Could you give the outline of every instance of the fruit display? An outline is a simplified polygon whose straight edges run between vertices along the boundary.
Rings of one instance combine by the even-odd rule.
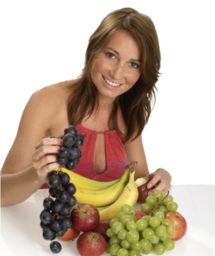
[[[112,255],[121,256],[125,255],[129,256],[130,255],[139,256],[142,254],[148,254],[154,251],[157,255],[161,255],[166,251],[173,250],[175,246],[174,241],[183,237],[186,232],[187,226],[185,218],[180,214],[176,212],[178,205],[173,200],[172,196],[168,193],[165,197],[162,191],[158,190],[155,190],[152,196],[147,196],[144,203],[140,205],[141,211],[138,211],[133,207],[127,204],[122,205],[120,211],[116,217],[110,220],[110,227],[105,234],[109,237],[109,241],[107,244],[106,251]]]

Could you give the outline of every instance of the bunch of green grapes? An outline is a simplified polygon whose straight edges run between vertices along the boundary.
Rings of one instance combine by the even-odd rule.
[[[122,205],[120,213],[114,218],[110,222],[110,227],[105,234],[110,238],[107,244],[106,251],[112,255],[121,256],[141,256],[141,254],[148,254],[154,250],[156,254],[161,255],[167,250],[172,250],[175,246],[174,241],[170,240],[170,235],[174,232],[174,228],[170,220],[164,218],[165,215],[164,210],[167,211],[167,203],[164,207],[164,202],[158,209],[154,210],[152,214],[145,216],[138,220],[135,215],[136,209],[133,207],[126,204]],[[156,207],[158,202],[162,199],[163,193],[157,190],[153,193],[153,197],[156,199],[152,205],[151,196],[147,203],[151,206]],[[168,195],[165,200],[167,199],[166,203],[172,198]]]
[[[146,203],[141,204],[140,208],[141,210],[142,211],[148,214],[150,214],[153,210],[153,214],[159,211],[160,213],[160,211],[164,213],[164,215],[168,212],[173,212],[177,211],[178,207],[178,205],[177,203],[173,201],[173,197],[170,195],[169,194],[164,198],[163,192],[160,190],[155,190],[153,194],[153,195],[147,197],[146,199]],[[154,212],[153,209],[156,208],[156,209]]]

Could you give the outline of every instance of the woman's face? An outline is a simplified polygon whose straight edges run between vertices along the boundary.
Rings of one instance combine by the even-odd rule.
[[[91,70],[91,77],[93,82],[97,88],[100,96],[108,97],[113,99],[129,90],[138,80],[141,74],[140,69],[140,61],[141,56],[139,47],[137,43],[133,37],[127,32],[123,30],[117,30],[107,39],[103,46],[98,53],[94,58]]]

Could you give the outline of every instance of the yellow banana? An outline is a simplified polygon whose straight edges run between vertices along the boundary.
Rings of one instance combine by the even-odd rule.
[[[70,176],[70,182],[73,183],[76,187],[80,187],[79,188],[93,191],[97,191],[101,190],[106,189],[118,183],[121,178],[118,179],[113,181],[104,182],[92,180],[84,177],[69,170],[65,168],[60,167],[53,170],[56,171],[60,171],[60,170],[66,173]]]
[[[131,206],[134,206],[137,201],[138,197],[138,190],[136,185],[134,181],[135,170],[130,170],[129,173],[129,181],[125,187],[123,191],[117,200],[112,204],[108,207],[99,210],[100,216],[100,220],[106,220],[111,219],[116,217],[116,216],[120,211],[121,207],[123,204],[127,204]]]
[[[103,206],[108,205],[112,203],[119,197],[123,190],[127,182],[128,178],[128,170],[125,170],[124,174],[123,174],[118,183],[113,185],[110,187],[109,188],[97,191],[92,191],[83,189],[76,186],[76,192],[74,196],[76,197],[77,201],[78,204],[82,203],[86,203],[91,204],[95,206]]]

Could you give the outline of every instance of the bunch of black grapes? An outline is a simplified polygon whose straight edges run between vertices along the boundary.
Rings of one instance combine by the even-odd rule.
[[[58,253],[61,251],[62,247],[60,243],[56,241],[51,241],[58,237],[62,237],[71,226],[72,224],[70,219],[66,216],[70,215],[72,208],[77,202],[76,198],[73,196],[76,192],[76,188],[74,184],[70,183],[70,176],[66,173],[59,171],[53,171],[49,173],[49,186],[50,184],[49,193],[50,195],[44,199],[43,204],[44,208],[40,215],[40,221],[41,219],[40,225],[43,231],[43,238],[46,240],[51,240],[50,248],[53,253]]]
[[[63,147],[61,147],[57,160],[60,165],[65,165],[65,167],[69,170],[73,170],[75,167],[80,161],[82,154],[81,150],[78,148],[82,147],[82,146],[84,142],[84,136],[80,134],[79,134],[78,130],[73,126],[71,125],[64,129],[64,133],[61,137],[61,138],[63,141]]]

